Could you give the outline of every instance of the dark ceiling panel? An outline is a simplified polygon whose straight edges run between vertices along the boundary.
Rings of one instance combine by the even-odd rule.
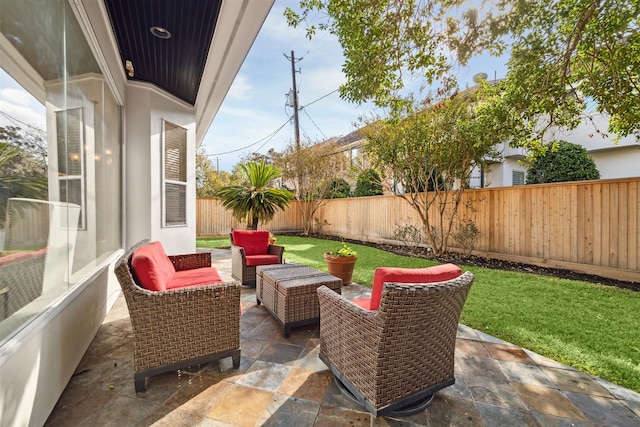
[[[120,52],[123,68],[126,60],[130,60],[134,68],[134,76],[127,79],[151,83],[194,106],[211,41],[215,30],[221,6],[222,0],[105,0],[106,5]],[[171,38],[166,40],[154,36],[149,30],[154,26],[162,27],[171,33]]]

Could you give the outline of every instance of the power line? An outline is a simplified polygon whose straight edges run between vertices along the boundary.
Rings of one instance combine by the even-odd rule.
[[[291,121],[291,116],[287,121],[283,123],[280,127],[270,134],[253,143],[241,148],[225,152],[210,154],[206,155],[209,157],[223,155],[232,153],[245,150],[251,147],[260,143],[266,139],[267,141],[259,148],[262,148],[267,143],[283,128]]]
[[[305,114],[311,121],[318,130],[322,134],[325,139],[327,139],[327,137],[318,126],[312,118],[308,114],[306,109],[303,110],[303,111]]]
[[[306,105],[301,107],[301,109],[303,109],[329,96],[334,93],[339,91],[339,89],[336,89],[332,91],[313,101]]]

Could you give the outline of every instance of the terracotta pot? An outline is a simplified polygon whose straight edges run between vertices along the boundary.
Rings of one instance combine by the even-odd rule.
[[[324,258],[327,264],[328,272],[330,274],[341,279],[344,286],[352,282],[352,276],[357,257],[358,256],[351,256],[343,257],[333,256],[328,252],[324,254]]]
[[[277,240],[278,239],[274,237],[270,237],[269,240],[269,244],[271,245],[275,245],[275,244]]]

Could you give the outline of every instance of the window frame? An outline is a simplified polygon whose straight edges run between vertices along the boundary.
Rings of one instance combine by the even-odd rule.
[[[56,138],[58,157],[57,161],[58,177],[58,201],[69,203],[76,203],[76,201],[69,200],[69,191],[66,191],[66,197],[62,197],[62,192],[63,186],[72,181],[80,181],[80,201],[79,199],[80,213],[77,226],[75,227],[79,230],[87,230],[86,211],[86,173],[87,167],[86,163],[84,117],[84,107],[75,107],[62,110],[55,111],[56,127]],[[80,174],[76,175],[69,174],[68,165],[65,165],[64,174],[61,173],[60,157],[61,139],[60,140],[61,130],[58,126],[58,119],[60,114],[64,114],[68,118],[71,111],[79,111],[78,118],[78,126],[77,133],[79,138],[78,145],[79,150]],[[68,136],[64,139],[65,145],[64,150],[65,154],[69,155],[69,150],[68,137],[69,133],[65,129],[64,134]],[[67,227],[73,227],[70,223]],[[66,119],[67,127],[69,124]]]
[[[187,207],[187,202],[186,198],[187,192],[187,174],[186,170],[187,166],[188,130],[177,124],[164,119],[162,121],[161,167],[162,171],[162,228],[171,228],[188,226],[186,213]],[[179,164],[178,166],[179,174],[183,174],[184,181],[177,179],[171,179],[167,175],[169,157],[167,153],[168,150],[167,141],[169,130],[174,131],[180,131],[184,140],[177,142],[181,145],[177,148],[177,153],[182,155],[178,160]],[[182,210],[182,219],[179,214],[173,221],[168,214],[168,206],[170,198],[168,193],[173,186],[181,186],[182,194],[178,193],[177,197],[182,197],[182,206],[177,208]]]

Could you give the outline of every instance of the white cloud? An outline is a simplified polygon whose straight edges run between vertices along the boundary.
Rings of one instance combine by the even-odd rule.
[[[13,126],[24,127],[25,124],[38,127],[45,130],[46,121],[44,113],[36,111],[29,107],[22,106],[11,102],[0,99],[0,110],[10,116],[10,118],[6,117],[4,114],[0,115],[0,126]]]
[[[14,104],[26,107],[32,103],[34,99],[31,95],[24,90],[11,88],[4,88],[0,90],[0,99],[10,100]]]
[[[248,78],[244,75],[238,74],[234,80],[233,84],[230,88],[227,96],[231,99],[236,100],[246,100],[251,98],[253,89],[250,83]]]

